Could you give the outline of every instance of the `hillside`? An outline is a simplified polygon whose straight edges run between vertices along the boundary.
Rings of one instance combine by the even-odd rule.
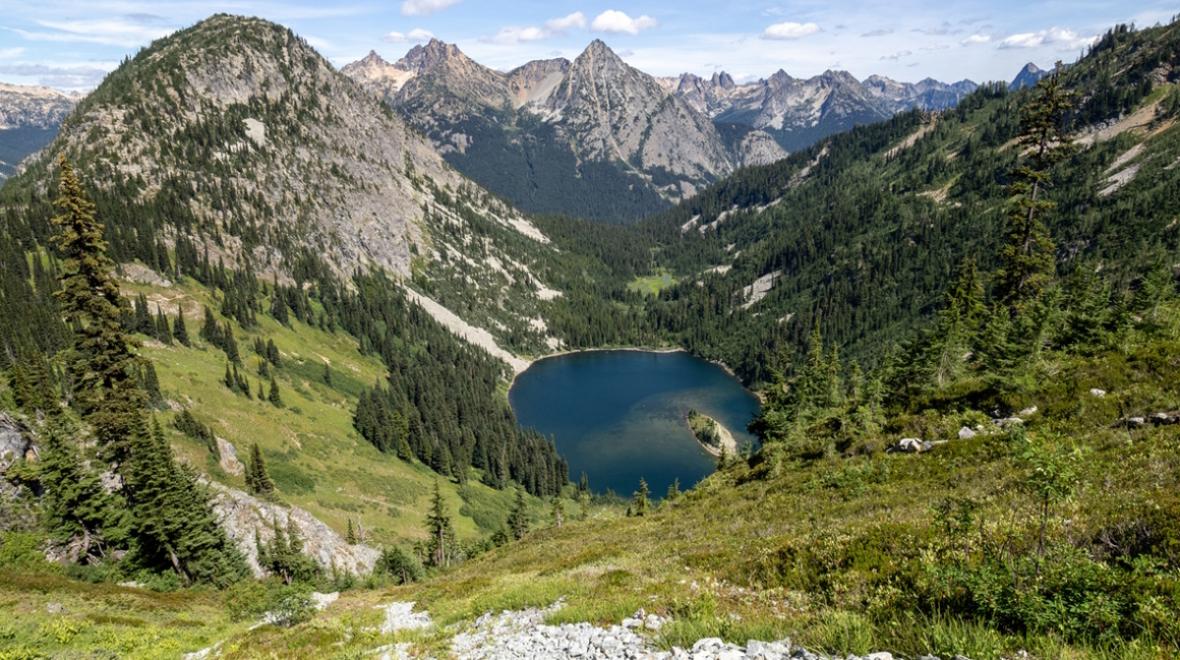
[[[662,246],[662,265],[678,277],[680,284],[660,293],[656,318],[693,350],[734,366],[747,380],[767,379],[766,358],[782,345],[802,347],[815,324],[847,354],[872,360],[884,347],[909,337],[918,323],[930,317],[945,285],[964,256],[975,256],[984,270],[994,267],[1011,171],[1019,152],[1014,147],[1021,109],[1031,96],[998,83],[980,88],[952,110],[934,114],[913,112],[833,137],[778,163],[741,172],[643,224],[646,235]],[[1057,205],[1047,221],[1056,237],[1063,272],[1091,263],[1124,286],[1136,272],[1153,263],[1171,263],[1180,237],[1177,232],[1180,129],[1176,125],[1177,89],[1176,24],[1144,30],[1111,32],[1063,75],[1078,104],[1068,120],[1074,152],[1054,169],[1050,195]]]

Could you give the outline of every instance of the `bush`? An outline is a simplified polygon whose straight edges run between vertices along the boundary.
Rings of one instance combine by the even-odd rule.
[[[394,546],[383,551],[376,566],[377,571],[388,575],[398,584],[404,584],[419,581],[424,575],[424,570],[417,558],[398,547]]]

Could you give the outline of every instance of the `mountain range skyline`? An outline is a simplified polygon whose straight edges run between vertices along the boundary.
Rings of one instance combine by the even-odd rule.
[[[515,3],[506,7],[476,0],[411,0],[379,6],[363,2],[325,6],[304,1],[242,0],[196,3],[186,0],[150,3],[139,0],[105,0],[85,5],[51,0],[43,3],[8,3],[0,27],[0,82],[82,91],[91,89],[122,60],[159,38],[218,12],[261,17],[291,27],[338,68],[374,50],[391,61],[412,46],[436,37],[458,46],[473,59],[502,72],[528,61],[561,57],[572,60],[594,38],[604,39],[627,64],[661,77],[690,73],[705,77],[724,70],[739,82],[751,82],[782,68],[795,77],[810,77],[828,70],[847,70],[860,80],[874,74],[911,82],[929,77],[940,80],[1006,80],[1029,60],[1047,68],[1057,60],[1074,61],[1107,25],[1121,22],[1147,25],[1169,20],[1176,9],[1160,1],[1129,7],[1105,4],[1011,6],[962,0],[937,4],[917,2],[902,4],[743,1],[727,5],[723,11],[700,3],[632,2],[623,4],[591,2]]]

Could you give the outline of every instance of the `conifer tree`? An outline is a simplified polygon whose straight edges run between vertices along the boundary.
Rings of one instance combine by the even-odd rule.
[[[225,534],[211,508],[208,494],[188,467],[176,464],[158,423],[153,422],[152,430],[139,429],[131,435],[132,444],[128,462],[122,471],[129,503],[135,551],[134,561],[151,569],[171,569],[187,581],[227,584],[243,577],[246,571],[241,555]]]
[[[639,488],[634,494],[631,510],[635,516],[644,516],[648,511],[650,503],[649,501],[650,491],[647,483],[645,479],[641,478]]]
[[[553,513],[554,523],[556,527],[560,528],[564,521],[564,506],[560,496],[555,496],[553,499]]]
[[[347,529],[345,537],[346,543],[350,545],[354,545],[358,543],[358,540],[351,516],[347,521]]]
[[[247,488],[252,494],[266,496],[273,495],[275,488],[274,484],[269,476],[263,455],[257,443],[253,443],[245,472],[245,477]]]
[[[81,184],[68,161],[62,156],[59,160],[60,178],[56,203],[59,214],[52,219],[57,231],[53,240],[63,260],[61,267],[61,289],[56,293],[62,311],[75,331],[75,340],[68,362],[70,379],[74,389],[74,400],[85,419],[92,425],[103,458],[117,464],[126,460],[130,442],[145,398],[136,381],[133,342],[122,330],[121,313],[126,307],[113,276],[114,263],[107,255],[107,244],[103,238],[103,225],[95,218],[95,206],[84,194]]]
[[[429,535],[428,546],[428,553],[430,564],[436,567],[443,567],[448,566],[451,558],[451,544],[454,534],[449,516],[446,509],[438,482],[435,482],[431,508],[427,518],[427,530]]]
[[[169,345],[173,343],[173,335],[167,319],[161,307],[157,306],[157,316],[155,326],[157,339]]]
[[[679,498],[681,494],[679,480],[677,477],[669,486],[665,499],[668,501],[673,501]]]
[[[50,423],[37,467],[37,478],[45,492],[41,499],[43,520],[52,544],[65,549],[66,558],[75,563],[91,563],[109,556],[111,551],[126,546],[128,522],[122,498],[105,490],[97,474],[85,466],[72,442],[65,437],[67,431],[56,422]]]
[[[1029,306],[1038,300],[1050,282],[1055,272],[1055,246],[1043,219],[1056,205],[1045,196],[1050,183],[1051,167],[1067,155],[1069,142],[1065,129],[1064,116],[1071,106],[1071,100],[1061,81],[1062,66],[1059,62],[1055,71],[1039,83],[1036,95],[1025,107],[1021,119],[1020,147],[1031,152],[1014,171],[1010,192],[1013,198],[1006,225],[1004,243],[1000,253],[1001,264],[996,283],[998,299],[1003,302],[1014,317],[1028,310]]]
[[[271,374],[269,391],[267,399],[273,405],[277,407],[282,407],[282,401],[277,382]]]
[[[523,495],[523,491],[518,489],[516,492],[516,497],[513,508],[511,510],[507,522],[511,534],[514,539],[519,540],[523,538],[528,532],[529,526],[527,510]]]
[[[187,347],[191,346],[191,343],[184,320],[184,316],[183,307],[178,307],[178,314],[173,326],[173,336],[176,341],[182,345]]]

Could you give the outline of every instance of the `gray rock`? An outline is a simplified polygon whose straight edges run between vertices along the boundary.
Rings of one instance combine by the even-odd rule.
[[[227,473],[238,477],[244,473],[244,467],[237,455],[235,446],[228,441],[220,437],[216,437],[219,459],[219,466]]]
[[[53,614],[57,614],[64,613],[65,609],[63,605],[59,602],[51,602],[46,604],[46,609],[47,613]]]
[[[962,440],[969,439],[976,437],[977,432],[966,426],[964,426],[959,429],[958,434],[958,438]]]
[[[0,412],[0,474],[5,473],[9,467],[18,461],[35,456],[36,451],[24,425],[6,413]]]
[[[213,496],[212,501],[214,512],[226,533],[243,554],[255,575],[260,577],[265,574],[258,562],[255,537],[263,543],[269,543],[273,536],[273,525],[276,520],[281,528],[286,528],[288,521],[293,521],[305,541],[304,552],[326,570],[337,570],[361,576],[372,571],[380,554],[378,550],[364,544],[348,544],[343,537],[306,511],[297,507],[288,507],[251,496],[244,492],[213,482],[207,482]]]
[[[1098,388],[1093,388],[1088,391],[1092,396],[1097,398],[1101,398],[1105,397],[1107,393],[1106,390]]]
[[[906,453],[919,453],[925,448],[922,440],[915,438],[902,438],[893,447],[894,451]]]

